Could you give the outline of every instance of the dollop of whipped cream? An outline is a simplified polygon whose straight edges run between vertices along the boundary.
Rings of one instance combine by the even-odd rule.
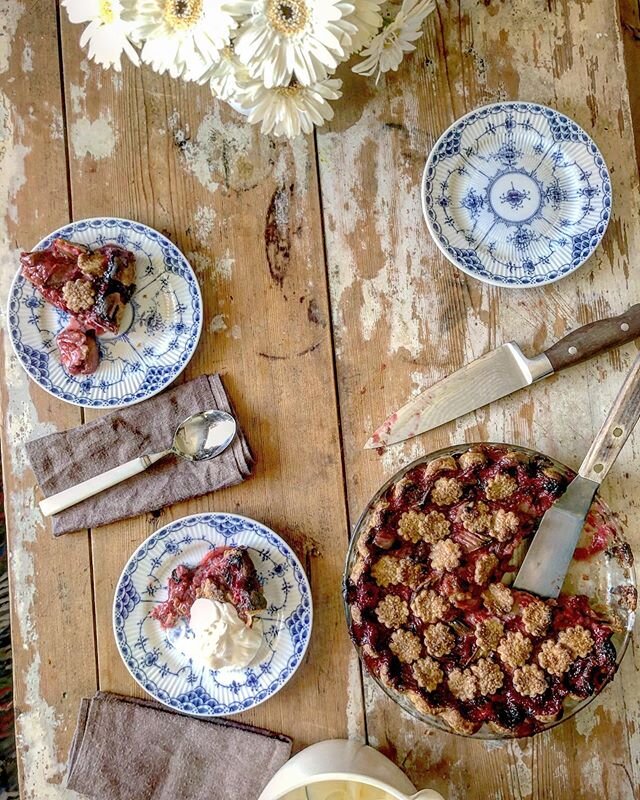
[[[191,606],[189,627],[194,635],[185,637],[182,642],[182,649],[188,657],[214,670],[218,670],[227,667],[243,668],[249,665],[260,648],[263,636],[261,622],[255,618],[250,628],[240,617],[232,604],[199,597]]]

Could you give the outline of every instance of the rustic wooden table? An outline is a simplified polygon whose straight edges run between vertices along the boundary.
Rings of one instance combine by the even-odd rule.
[[[312,645],[299,673],[276,697],[242,718],[293,735],[297,748],[327,737],[362,737],[391,756],[420,787],[433,786],[450,800],[466,798],[637,798],[640,784],[640,654],[632,646],[614,683],[579,717],[531,741],[487,744],[437,732],[414,722],[362,676],[342,618],[340,580],[349,527],[383,478],[413,457],[456,441],[503,440],[533,446],[576,467],[634,356],[629,346],[379,456],[361,449],[373,426],[410,394],[505,340],[515,339],[532,354],[577,325],[621,311],[638,300],[639,200],[632,120],[640,66],[637,0],[550,0],[439,0],[416,54],[377,86],[344,72],[345,90],[334,121],[317,135],[288,144],[263,137],[229,109],[213,102],[207,90],[157,76],[148,69],[105,72],[88,62],[78,44],[80,33],[51,0],[29,3],[5,0],[0,5],[0,195],[7,205],[0,223],[3,309],[19,251],[71,218],[113,214],[140,220],[165,233],[179,245],[198,272],[205,302],[206,330],[185,378],[220,370],[258,459],[255,475],[243,485],[137,519],[53,540],[36,507],[37,491],[23,451],[25,440],[92,419],[95,414],[58,402],[29,381],[4,341],[3,450],[10,544],[16,707],[23,798],[71,798],[61,784],[79,700],[99,688],[140,695],[117,654],[111,624],[112,593],[123,564],[137,544],[162,524],[195,511],[230,510],[256,517],[280,532],[303,557],[313,588],[316,616]],[[426,154],[440,133],[458,116],[482,103],[506,98],[537,100],[569,113],[595,137],[610,167],[614,186],[614,217],[599,252],[574,275],[544,289],[500,290],[472,280],[446,263],[422,221],[418,188]],[[638,434],[615,467],[603,493],[620,513],[632,542],[640,549]]]

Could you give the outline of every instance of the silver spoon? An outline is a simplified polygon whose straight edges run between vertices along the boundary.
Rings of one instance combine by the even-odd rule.
[[[175,433],[172,447],[159,453],[143,455],[42,500],[39,505],[44,516],[49,516],[60,512],[125,480],[145,470],[153,464],[171,453],[190,461],[200,461],[214,458],[221,454],[232,442],[237,432],[236,420],[229,413],[218,410],[210,410],[192,415],[180,424]]]

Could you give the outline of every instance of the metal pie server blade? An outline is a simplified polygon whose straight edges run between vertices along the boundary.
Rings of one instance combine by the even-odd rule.
[[[364,447],[369,449],[391,445],[432,429],[501,398],[553,373],[553,368],[546,355],[541,354],[533,358],[526,357],[515,342],[509,342],[475,360],[416,396],[387,419],[374,433]]]
[[[537,594],[544,597],[558,597],[593,499],[599,487],[599,483],[578,475],[569,485],[566,491],[544,514],[514,582],[513,588]]]

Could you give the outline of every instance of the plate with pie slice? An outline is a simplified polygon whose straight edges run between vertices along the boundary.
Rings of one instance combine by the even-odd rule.
[[[10,339],[20,362],[29,375],[47,392],[74,405],[99,408],[117,408],[137,403],[160,392],[183,371],[195,351],[201,333],[203,317],[202,300],[196,276],[184,256],[168,238],[141,223],[117,218],[92,218],[71,223],[49,234],[30,252],[21,254],[21,265],[10,290],[8,313]]]
[[[310,640],[313,613],[310,588],[303,568],[293,551],[275,532],[258,522],[236,514],[212,513],[189,516],[163,527],[140,545],[130,558],[118,582],[114,599],[113,620],[116,642],[125,665],[138,684],[155,699],[176,710],[203,718],[239,713],[260,704],[274,695],[289,681],[302,662]]]
[[[366,670],[391,698],[419,720],[447,731],[480,738],[514,738],[534,735],[566,720],[590,702],[614,676],[627,647],[634,622],[637,597],[632,553],[622,534],[620,523],[605,503],[596,496],[559,598],[546,600],[509,588],[545,510],[563,493],[574,474],[569,468],[542,454],[512,445],[486,443],[447,448],[408,464],[377,492],[358,522],[349,550],[344,580],[345,607],[350,633]]]

